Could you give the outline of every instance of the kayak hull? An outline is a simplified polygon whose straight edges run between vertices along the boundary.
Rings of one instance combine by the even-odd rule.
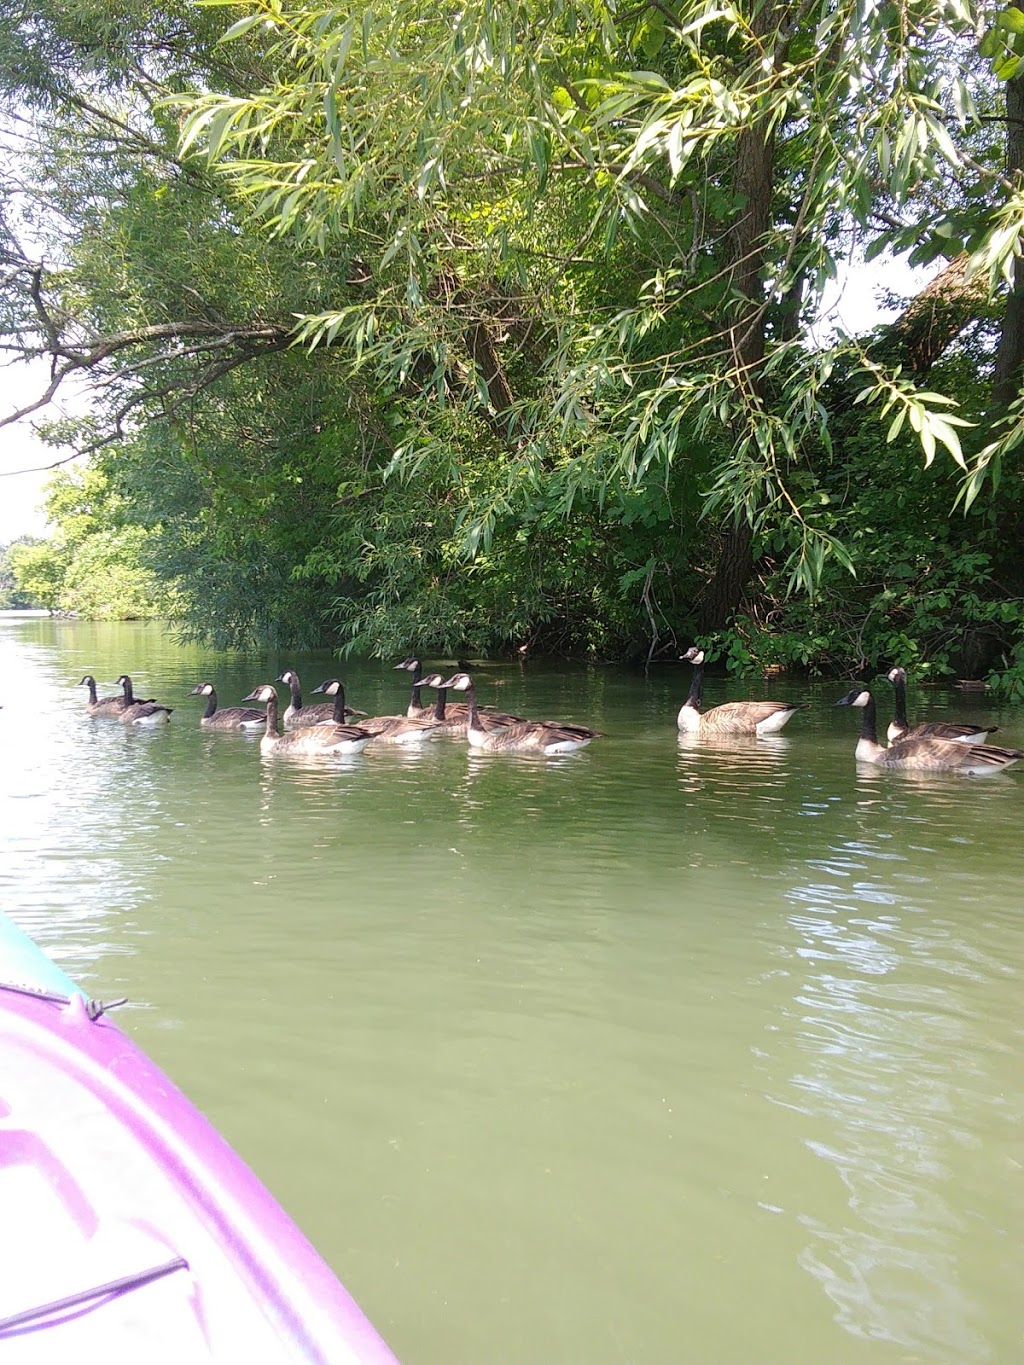
[[[395,1357],[310,1243],[216,1130],[140,1049],[105,1014],[97,1017],[81,993],[56,991],[57,977],[41,969],[39,988],[57,999],[6,988],[13,974],[21,988],[31,976],[31,952],[6,929],[0,940],[0,1156],[0,1203],[8,1235],[0,1244],[0,1346],[10,1362],[53,1361],[64,1350],[80,1359],[118,1358],[117,1346],[129,1348],[128,1358],[148,1361],[322,1361],[334,1365],[394,1365]]]

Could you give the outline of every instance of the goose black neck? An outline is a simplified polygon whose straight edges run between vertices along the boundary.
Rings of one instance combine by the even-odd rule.
[[[466,703],[469,709],[469,726],[474,729],[478,730],[482,728],[475,691],[475,688],[471,685],[466,691]]]
[[[133,685],[131,679],[126,676],[123,683],[124,700],[130,705],[135,703],[135,699],[133,689]]]
[[[344,688],[339,682],[334,698],[334,707],[332,717],[335,724],[344,724],[347,709]]]
[[[894,682],[895,696],[895,714],[894,719],[897,726],[903,729],[909,728],[906,706],[906,684],[904,679],[897,677]]]
[[[860,738],[877,745],[876,704],[873,696],[869,694],[869,699],[863,710]]]
[[[434,711],[434,719],[438,721],[444,721],[445,717],[447,690],[446,688],[437,688],[437,700]]]
[[[420,683],[422,676],[422,669],[420,661],[416,660],[415,665],[412,671],[412,690],[411,705],[418,709],[422,708],[422,704]]]
[[[278,736],[278,727],[279,705],[276,693],[266,701],[266,735]]]
[[[211,718],[216,712],[218,703],[217,698],[216,691],[212,688],[207,699],[207,705],[203,717],[205,719]]]
[[[302,702],[300,685],[296,676],[292,674],[289,679],[290,698],[293,711],[297,711],[302,709]]]
[[[702,689],[704,666],[703,662],[693,664],[693,674],[690,687],[685,704],[699,711]]]
[[[83,682],[88,688],[90,704],[96,704],[98,700],[97,693],[97,689],[95,681],[92,677],[83,678]]]

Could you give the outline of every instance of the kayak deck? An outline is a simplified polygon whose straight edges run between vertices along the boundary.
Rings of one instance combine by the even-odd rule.
[[[394,1364],[393,1355],[321,1258],[238,1156],[162,1072],[105,1015],[94,1018],[80,993],[55,999],[0,988],[0,1201],[6,1233],[0,1253],[0,1349],[11,1362],[52,1362],[62,1349],[83,1360],[118,1358],[163,1361],[310,1361]]]

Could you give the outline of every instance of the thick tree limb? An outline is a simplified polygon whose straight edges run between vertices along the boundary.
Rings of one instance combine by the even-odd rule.
[[[882,346],[887,349],[895,343],[915,373],[923,377],[969,324],[980,316],[987,302],[987,282],[983,275],[967,276],[968,255],[961,253],[949,261],[943,268],[910,302],[904,311],[882,334]]]
[[[148,325],[122,331],[81,344],[70,344],[62,334],[45,301],[42,290],[42,266],[32,268],[28,292],[35,314],[35,323],[40,339],[36,354],[49,356],[51,360],[51,378],[45,389],[35,399],[0,417],[0,427],[10,425],[47,406],[70,377],[98,372],[106,361],[136,348],[152,347],[154,343],[191,342],[196,344],[177,348],[146,359],[140,366],[172,361],[212,350],[227,350],[231,352],[228,369],[257,356],[286,349],[294,339],[293,326],[263,322],[240,324],[222,321],[206,316]],[[227,371],[220,369],[214,378]]]

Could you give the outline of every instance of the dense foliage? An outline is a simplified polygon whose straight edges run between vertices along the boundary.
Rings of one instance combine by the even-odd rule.
[[[28,589],[21,580],[21,575],[16,572],[16,565],[38,542],[37,538],[29,536],[22,536],[7,544],[0,547],[0,610],[40,609],[42,604]]]
[[[3,560],[10,579],[11,606],[25,606],[72,613],[94,619],[147,619],[171,614],[175,607],[168,591],[145,565],[150,534],[136,521],[134,512],[127,513],[123,501],[112,493],[107,477],[97,467],[78,472],[57,471],[51,482],[46,504],[47,517],[58,529],[49,541],[26,538],[9,546]]]
[[[841,670],[889,662],[999,676],[1012,690],[1022,673],[1019,443],[1024,436],[1022,292],[1016,269],[1024,207],[1016,132],[1018,10],[939,0],[881,8],[849,0],[631,6],[474,0],[451,14],[408,0],[384,10],[275,0],[203,5],[47,0],[30,10],[3,0],[0,77],[11,107],[4,178],[5,337],[12,354],[51,356],[50,398],[74,379],[90,384],[89,416],[50,424],[50,436],[89,453],[93,521],[77,530],[67,479],[55,486],[60,603],[82,611],[173,612],[185,631],[217,640],[456,654],[523,647],[606,658],[651,656],[702,633],[738,668],[776,663]],[[828,279],[866,254],[893,252],[936,264],[938,282],[885,330],[826,342],[813,330]]]

